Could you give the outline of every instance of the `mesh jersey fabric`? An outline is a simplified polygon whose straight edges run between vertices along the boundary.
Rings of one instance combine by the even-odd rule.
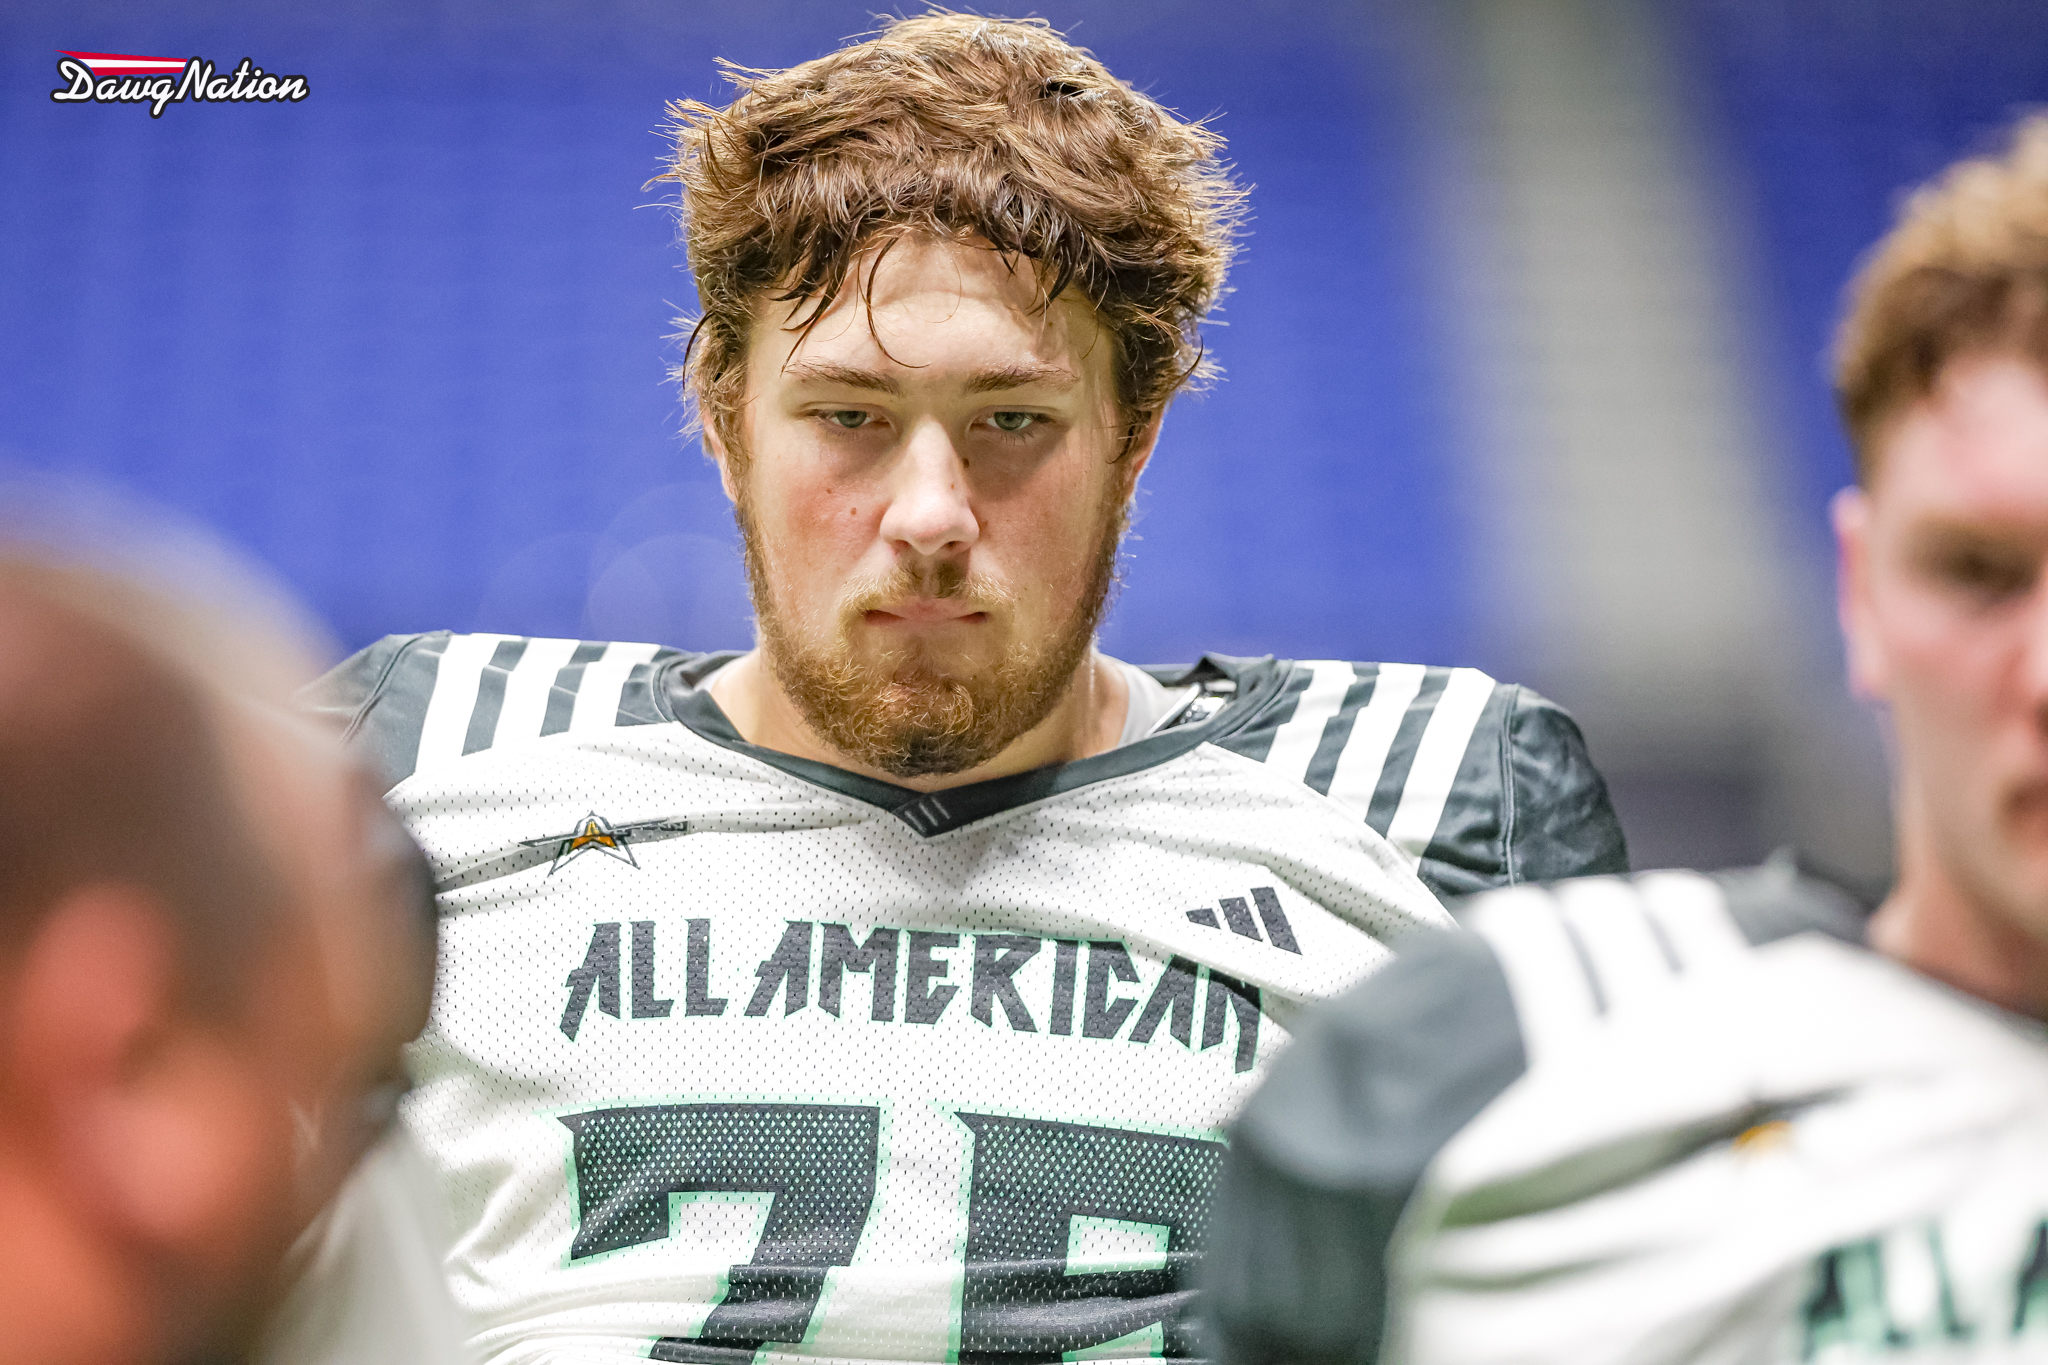
[[[1219,1194],[1208,1269],[1219,1356],[1226,1362],[1561,1362],[1994,1361],[2048,1358],[2048,1031],[1914,974],[1861,946],[1861,913],[1840,890],[1782,863],[1738,874],[1657,873],[1496,892],[1460,912],[1473,931],[1427,944],[1304,1023],[1296,1044],[1240,1118]],[[1455,995],[1469,1004],[1448,1027],[1420,1040],[1400,1019],[1417,1001]]]
[[[1162,726],[1184,742],[1191,733],[1262,763],[1347,807],[1413,861],[1424,883],[1444,899],[1513,884],[1627,870],[1627,852],[1619,820],[1576,724],[1566,712],[1524,687],[1496,682],[1476,669],[1324,660],[1294,661],[1209,654],[1193,665],[1144,669],[1169,689],[1195,689],[1196,697]],[[427,766],[494,747],[567,733],[589,735],[618,726],[673,722],[699,682],[738,653],[695,654],[647,644],[438,632],[386,637],[347,660],[307,692],[303,702],[357,742],[392,785]],[[1103,766],[1092,760],[1063,769],[1091,775]],[[1169,735],[1155,732],[1143,740],[1154,754]]]
[[[1307,1003],[1334,995],[1450,920],[1424,877],[1442,828],[1489,831],[1454,854],[1505,882],[1520,862],[1572,861],[1520,831],[1571,828],[1594,861],[1621,857],[1605,796],[1562,712],[1469,670],[1210,659],[1159,680],[1189,694],[1182,712],[1146,738],[1064,767],[925,796],[746,745],[696,685],[727,658],[612,644],[442,635],[387,641],[346,664],[311,696],[399,779],[388,796],[434,863],[444,924],[434,1020],[415,1050],[407,1123],[439,1168],[456,1213],[450,1280],[491,1362],[777,1359],[1014,1361],[1201,1353],[1192,1285],[1228,1121]],[[1581,819],[1515,808],[1516,774],[1538,770],[1575,795]]]

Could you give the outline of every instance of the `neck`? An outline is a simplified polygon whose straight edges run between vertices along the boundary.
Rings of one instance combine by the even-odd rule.
[[[2048,947],[2019,927],[2012,918],[1998,913],[1989,896],[1964,884],[1921,838],[1911,837],[1902,809],[1898,886],[1872,919],[1869,934],[1872,947],[1926,975],[2009,1010],[2037,1017],[2048,1017]]]
[[[1120,737],[1129,702],[1128,687],[1120,671],[1091,649],[1048,716],[986,763],[960,772],[903,778],[857,762],[824,741],[810,727],[756,649],[722,670],[709,689],[712,697],[746,742],[797,757],[809,759],[918,791],[943,790],[1092,756],[1114,747]]]

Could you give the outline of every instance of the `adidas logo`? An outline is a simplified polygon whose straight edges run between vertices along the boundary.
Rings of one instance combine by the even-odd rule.
[[[1255,941],[1261,940],[1260,924],[1265,925],[1263,939],[1281,950],[1300,955],[1301,951],[1274,887],[1258,887],[1251,890],[1251,904],[1242,898],[1224,897],[1219,900],[1222,918],[1219,924],[1218,910],[1207,906],[1187,911],[1185,916],[1190,922],[1214,929],[1226,927],[1232,932]]]

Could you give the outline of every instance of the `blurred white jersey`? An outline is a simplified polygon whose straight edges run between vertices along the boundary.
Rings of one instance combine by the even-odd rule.
[[[1249,1106],[1237,1151],[1262,1169],[1230,1174],[1219,1278],[1243,1256],[1319,1256],[1354,1267],[1356,1284],[1374,1286],[1383,1254],[1389,1322],[1383,1344],[1297,1358],[1464,1365],[1546,1361],[1558,1364],[2048,1360],[2048,1031],[1953,991],[1861,947],[1861,922],[1822,884],[1778,869],[1719,879],[1669,873],[1512,890],[1480,899],[1467,918],[1480,943],[1403,959],[1398,969],[1509,996],[1524,1067],[1466,1108],[1424,1166],[1392,1239],[1337,1236],[1309,1210],[1348,1197],[1328,1185],[1287,1179],[1288,1190],[1254,1204],[1259,1183],[1298,1163],[1261,1136],[1290,1122],[1302,1149],[1318,1145],[1276,1099],[1328,1078],[1319,1024],[1279,1070],[1292,1073]],[[1293,1304],[1224,1290],[1233,1360],[1258,1358],[1301,1324]],[[1405,988],[1390,971],[1335,1008],[1362,1021],[1371,994]],[[1334,1019],[1330,1057],[1356,1057],[1369,1038]],[[1329,1126],[1330,1146],[1387,1137],[1369,1122]],[[1391,1079],[1350,1065],[1347,1083],[1364,1092]],[[1474,1075],[1467,1061],[1438,1056],[1437,1073]],[[1491,1047],[1474,1033],[1457,1046],[1466,1060]]]
[[[1083,762],[925,796],[746,745],[686,671],[657,697],[645,666],[646,723],[613,723],[624,675],[610,684],[603,721],[505,742],[501,716],[523,705],[540,730],[543,707],[507,680],[485,744],[435,757],[436,736],[479,733],[477,672],[444,704],[452,667],[426,687],[411,773],[388,796],[435,864],[443,951],[432,1025],[416,1048],[408,1121],[447,1181],[457,1223],[451,1278],[488,1361],[747,1360],[785,1355],[842,1360],[1050,1360],[1073,1354],[1188,1355],[1193,1343],[1190,1281],[1228,1119],[1265,1067],[1298,1007],[1358,982],[1403,942],[1451,923],[1405,853],[1352,809],[1271,764],[1213,742],[1251,710],[1287,701],[1288,666],[1244,677],[1188,723]],[[1483,679],[1447,747],[1454,772],[1496,687]]]
[[[471,1365],[468,1324],[451,1300],[440,1269],[449,1245],[442,1189],[408,1133],[401,1129],[389,1133],[370,1151],[321,1216],[292,1249],[291,1287],[268,1326],[253,1365]]]

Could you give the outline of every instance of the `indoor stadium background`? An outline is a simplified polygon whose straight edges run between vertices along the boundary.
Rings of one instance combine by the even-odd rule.
[[[1473,664],[1534,685],[1575,709],[1611,779],[1640,864],[1734,862],[1791,838],[1852,871],[1881,876],[1887,855],[1877,730],[1840,692],[1823,511],[1849,468],[1833,424],[1822,357],[1842,284],[1902,190],[2048,96],[2048,23],[2037,0],[1056,0],[1031,7],[1183,115],[1213,116],[1255,198],[1252,225],[1212,347],[1227,381],[1174,409],[1146,486],[1107,648],[1138,663],[1188,659],[1204,650]],[[723,98],[714,58],[773,68],[808,58],[873,25],[870,5],[803,0],[709,3],[390,0],[328,5],[12,0],[0,9],[0,464],[112,484],[193,518],[274,568],[352,649],[385,632],[444,627],[739,647],[751,634],[728,511],[699,449],[679,438],[670,319],[692,301],[654,175],[665,99]],[[53,104],[59,48],[240,61],[308,78],[303,104],[146,107]]]

